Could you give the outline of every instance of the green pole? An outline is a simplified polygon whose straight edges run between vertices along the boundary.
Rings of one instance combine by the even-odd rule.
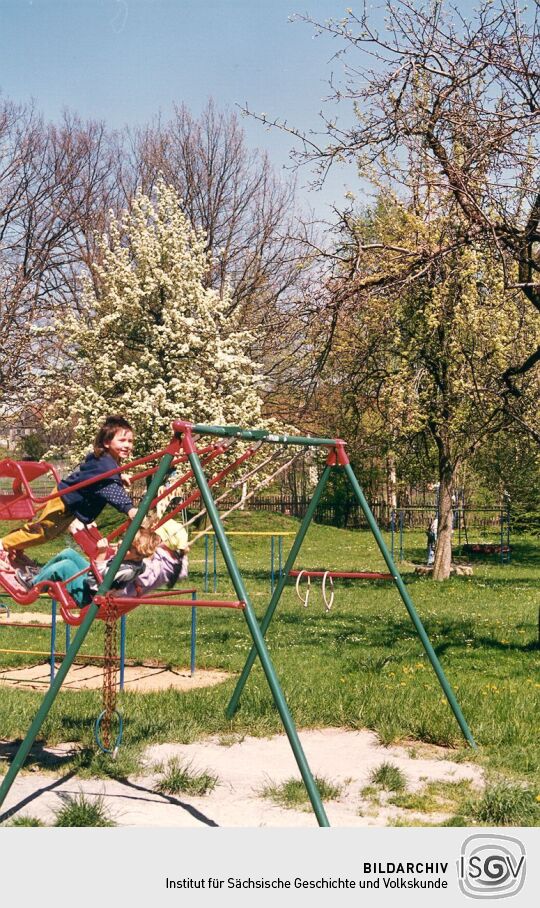
[[[25,738],[19,748],[0,787],[0,806],[1,806],[28,754],[53,704],[65,678],[78,652],[86,637],[98,610],[98,606],[93,601],[69,648],[52,684],[46,694]],[[96,595],[102,595],[110,590],[118,569],[144,519],[173,459],[173,453],[164,456],[143,499],[133,520],[126,531],[124,538],[98,590]]]
[[[320,478],[301,525],[289,553],[285,566],[272,595],[269,605],[260,625],[261,633],[265,636],[288,579],[290,570],[293,568],[295,561],[330,475],[331,467],[326,466]],[[253,646],[249,654],[226,711],[228,718],[232,718],[238,708],[239,700],[257,655],[257,647]]]
[[[173,428],[180,433],[193,433],[199,435],[206,435],[231,438],[238,438],[252,441],[257,440],[277,444],[294,445],[314,447],[325,447],[334,448],[339,440],[330,438],[309,436],[278,435],[264,429],[246,430],[236,426],[213,426],[202,424],[192,424],[178,421],[173,423]]]
[[[465,738],[473,748],[477,750],[477,746],[452,689],[445,675],[423,625],[394,562],[387,548],[376,521],[350,464],[346,464],[344,467],[363,512],[374,535],[380,551],[387,565],[418,634],[447,699]]]
[[[216,506],[190,436],[186,433],[189,460],[198,485],[238,599],[245,603],[244,614],[250,632],[287,735],[319,825],[326,827],[329,823],[317,788],[299,739],[298,734],[278,680],[251,603],[226,535]]]

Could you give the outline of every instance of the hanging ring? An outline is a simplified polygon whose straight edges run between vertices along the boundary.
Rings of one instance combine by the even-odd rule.
[[[105,716],[107,711],[103,710],[97,718],[94,725],[94,738],[97,745],[102,751],[102,752],[110,754],[115,757],[122,741],[123,733],[123,718],[119,711],[116,709],[112,712],[111,717],[116,716],[118,723],[118,732],[114,743],[111,747],[106,747],[101,738],[101,727],[102,721]]]
[[[311,588],[311,579],[308,573],[307,578],[307,589],[305,597],[301,594],[300,589],[300,585],[303,575],[307,573],[305,570],[301,570],[297,576],[296,587],[296,592],[298,597],[302,603],[305,609],[308,605]]]
[[[330,611],[334,600],[334,585],[333,578],[329,570],[324,573],[322,581],[322,594],[325,606],[326,612]],[[330,598],[327,597],[326,586],[327,580],[329,580],[330,586]]]

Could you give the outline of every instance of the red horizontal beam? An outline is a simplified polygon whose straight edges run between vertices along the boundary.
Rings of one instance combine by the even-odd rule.
[[[185,599],[170,600],[162,597],[123,597],[115,598],[111,597],[114,608],[117,612],[121,613],[124,608],[129,609],[143,605],[151,605],[168,606],[172,605],[180,607],[219,607],[237,609],[244,609],[246,604],[242,601],[232,600],[209,600]],[[101,607],[106,605],[106,600],[100,596],[96,596],[93,601]]]
[[[352,572],[340,571],[308,570],[301,571],[299,570],[291,570],[288,575],[292,577],[297,577],[301,574],[306,577],[318,577],[322,578],[326,575],[331,578],[358,579],[387,580],[394,580],[393,576],[389,573],[373,572]]]
[[[175,454],[178,450],[178,445],[172,442],[167,447],[156,452],[118,466],[118,467],[102,473],[97,477],[93,477],[80,482],[61,490],[57,489],[46,496],[35,496],[28,483],[26,483],[28,497],[34,502],[38,504],[42,504],[56,497],[62,497],[70,493],[84,488],[123,472],[127,472],[134,467],[155,459],[163,457],[167,453]]]
[[[181,589],[159,590],[152,591],[152,598],[162,597],[163,598],[174,596],[178,596],[180,594],[191,594],[196,593],[196,588],[185,588]]]

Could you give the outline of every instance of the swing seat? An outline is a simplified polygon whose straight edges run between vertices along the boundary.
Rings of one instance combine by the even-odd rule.
[[[59,482],[58,473],[52,465],[42,461],[17,461],[9,459],[0,460],[0,479],[5,478],[13,480],[11,491],[0,491],[0,520],[27,520],[33,518],[44,502],[34,495],[31,484],[35,479],[48,473],[52,474],[55,485]]]
[[[511,554],[511,546],[505,544],[501,545],[500,543],[471,543],[462,545],[462,554],[476,555]]]
[[[18,580],[13,570],[0,570],[0,588],[16,602],[22,605],[29,605],[34,603],[39,596],[39,592],[37,587],[27,590]]]
[[[14,601],[23,606],[32,605],[42,594],[46,594],[51,598],[59,603],[61,615],[65,623],[76,627],[81,624],[89,606],[81,609],[70,594],[62,582],[47,580],[37,584],[29,590],[19,582],[13,570],[0,570],[0,588]]]
[[[102,547],[102,541],[106,538],[103,537],[95,523],[85,525],[77,519],[70,525],[69,530],[74,540],[79,546],[91,562],[100,554],[107,558],[115,553],[115,548],[109,545]]]
[[[65,623],[72,625],[80,625],[88,608],[80,609],[63,584],[59,582],[44,581],[28,590],[18,581],[14,571],[1,570],[0,575],[0,588],[16,602],[20,605],[26,606],[35,603],[40,596],[45,593],[60,604],[60,612]],[[76,609],[77,615],[72,611]]]

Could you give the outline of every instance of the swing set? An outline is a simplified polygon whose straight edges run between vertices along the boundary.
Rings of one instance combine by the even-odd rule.
[[[134,518],[109,534],[108,542],[125,533],[104,577],[100,574],[96,559],[101,537],[96,527],[78,529],[73,535],[88,557],[99,582],[97,593],[88,606],[79,609],[63,583],[47,581],[29,592],[20,587],[13,572],[0,571],[0,588],[23,606],[32,603],[41,592],[58,601],[64,621],[79,628],[0,787],[0,806],[5,799],[34,742],[95,619],[104,621],[106,626],[105,664],[116,667],[115,640],[117,618],[142,605],[214,608],[223,608],[242,613],[253,644],[226,711],[229,718],[234,716],[255,660],[259,659],[319,825],[328,826],[328,819],[265,642],[265,637],[331,472],[337,470],[346,474],[388,569],[388,575],[371,572],[304,571],[303,575],[317,576],[322,573],[327,581],[341,576],[392,581],[401,597],[465,739],[476,749],[474,739],[407,590],[390,554],[348,459],[343,440],[335,438],[282,435],[230,426],[200,425],[178,420],[173,422],[173,437],[167,447],[102,475],[99,479],[141,466],[145,467],[132,480],[153,476]],[[189,482],[194,488],[159,520],[158,526],[199,501],[205,506],[187,524],[206,514],[211,524],[237,598],[232,600],[178,598],[178,591],[154,592],[142,597],[125,597],[111,591],[117,571],[148,511],[177,488]],[[265,615],[259,624],[222,521],[257,491],[286,469],[309,448],[327,449],[326,464],[272,593]],[[45,501],[61,493],[39,498],[31,489],[32,480],[53,468],[45,464],[10,463],[6,469],[0,462],[0,476],[13,477],[13,490],[6,495],[0,494],[0,519],[31,517]],[[256,454],[263,445],[271,445],[273,452],[232,485],[238,488],[263,468],[273,468],[282,451],[298,450],[227,512],[220,514],[216,504],[230,493],[230,488],[215,499],[211,489]],[[96,739],[106,738],[110,746],[102,748],[114,751],[122,737],[121,718],[115,706],[116,687],[115,672],[111,670],[103,676],[106,687],[105,708],[96,725]],[[207,479],[205,468],[218,457],[227,453],[235,442],[248,442],[246,450],[216,474]],[[189,469],[163,491],[159,491],[172,469],[189,462]],[[119,728],[116,740],[112,745],[110,731],[103,732],[101,726],[109,726],[116,717]],[[90,480],[71,487],[69,492],[95,481]],[[204,446],[199,440],[208,436],[212,440]]]

